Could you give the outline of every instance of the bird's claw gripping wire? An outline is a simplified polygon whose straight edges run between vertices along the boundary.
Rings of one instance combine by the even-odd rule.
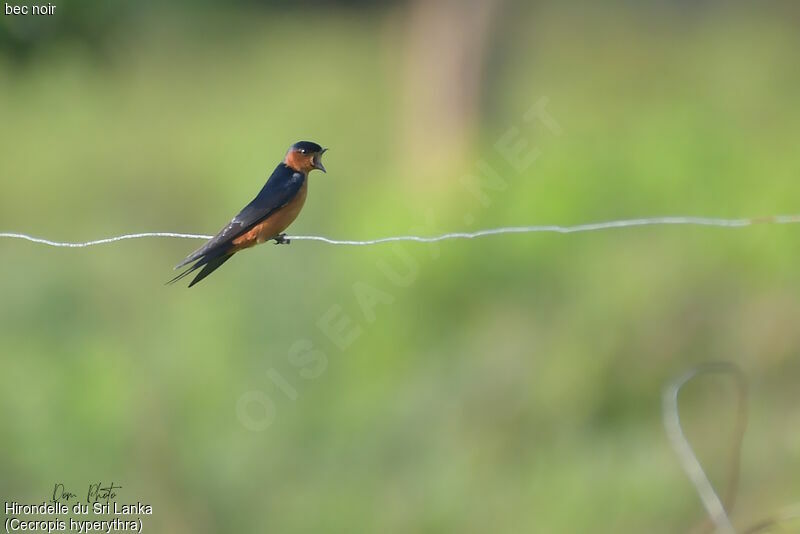
[[[276,245],[280,245],[285,244],[287,245],[291,243],[291,240],[287,238],[285,233],[282,233],[272,239],[274,239]]]

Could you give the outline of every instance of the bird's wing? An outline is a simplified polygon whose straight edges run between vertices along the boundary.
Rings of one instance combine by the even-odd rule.
[[[281,163],[273,173],[258,195],[244,208],[214,237],[183,260],[176,269],[202,258],[224,254],[229,249],[233,239],[245,232],[291,201],[300,189],[305,179],[305,175],[293,171]]]

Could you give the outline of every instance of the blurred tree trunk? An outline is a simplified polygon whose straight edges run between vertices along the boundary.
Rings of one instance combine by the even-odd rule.
[[[484,78],[484,66],[493,23],[503,0],[412,0],[408,6],[407,43],[405,63],[402,114],[404,156],[410,164],[419,169],[421,164],[426,166],[423,174],[426,179],[452,165],[462,165],[473,143],[480,115],[480,99]]]

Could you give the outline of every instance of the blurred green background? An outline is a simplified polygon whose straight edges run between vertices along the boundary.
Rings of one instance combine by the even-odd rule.
[[[120,502],[152,503],[154,515],[143,520],[149,532],[685,532],[703,520],[703,510],[664,435],[659,412],[664,383],[700,361],[729,360],[742,367],[750,383],[750,410],[734,524],[748,526],[800,498],[800,300],[798,228],[786,225],[743,228],[654,227],[570,235],[534,234],[440,243],[345,247],[306,242],[248,250],[195,288],[164,286],[173,266],[201,242],[153,238],[72,251],[2,239],[0,280],[0,494],[3,500],[40,503],[60,481],[80,494],[90,481],[121,484]],[[326,174],[312,174],[306,208],[289,232],[355,239],[531,224],[568,224],[665,214],[733,217],[800,212],[799,6],[793,2],[742,3],[726,2],[566,2],[418,0],[413,2],[187,3],[58,2],[56,16],[46,19],[0,17],[0,229],[74,241],[142,231],[216,232],[253,196],[292,142],[308,138],[329,147]],[[687,431],[717,486],[725,485],[734,414],[734,388],[724,379],[701,378],[687,387],[681,408]],[[516,143],[536,160],[515,167],[502,150]],[[535,105],[545,106],[549,124],[525,116]]]

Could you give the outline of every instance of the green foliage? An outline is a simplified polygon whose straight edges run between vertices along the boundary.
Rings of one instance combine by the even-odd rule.
[[[797,498],[800,446],[796,385],[799,377],[798,228],[764,227],[739,230],[658,227],[580,235],[524,235],[440,244],[344,248],[304,242],[248,250],[193,290],[163,286],[175,264],[198,244],[179,240],[145,240],[75,251],[2,240],[0,493],[5,501],[40,502],[57,480],[78,488],[99,478],[123,485],[122,500],[153,503],[150,532],[672,532],[688,530],[703,514],[662,433],[659,401],[662,384],[695,363],[723,358],[739,363],[752,381],[751,427],[745,443],[737,523],[749,524]],[[379,12],[213,11],[188,23],[175,13],[144,17],[118,33],[102,64],[80,46],[53,47],[20,70],[7,51],[0,59],[0,229],[76,241],[136,231],[214,232],[255,193],[290,143],[307,137],[328,146],[328,174],[312,176],[308,202],[292,233],[364,238],[419,232],[430,209],[435,221],[424,233],[455,230],[500,225],[582,222],[663,214],[733,217],[800,211],[797,36],[789,19],[766,13],[719,9],[700,21],[648,11],[512,8],[486,84],[484,117],[473,154],[450,174],[428,175],[402,154],[403,85],[395,67],[405,58],[402,37]],[[689,431],[716,480],[724,480],[723,464],[733,416],[728,389],[712,381],[689,388],[684,406]],[[493,146],[543,95],[565,134],[555,137],[539,125],[522,128],[542,154],[526,172],[515,173]],[[483,158],[509,181],[484,207],[458,180]],[[249,431],[237,414],[237,403],[247,391],[259,391],[274,403],[275,422],[264,432]],[[319,324],[327,316],[348,317],[360,334],[343,351]],[[325,355],[310,365],[292,351],[304,339]],[[400,272],[413,264],[408,281],[386,276],[387,265]]]

